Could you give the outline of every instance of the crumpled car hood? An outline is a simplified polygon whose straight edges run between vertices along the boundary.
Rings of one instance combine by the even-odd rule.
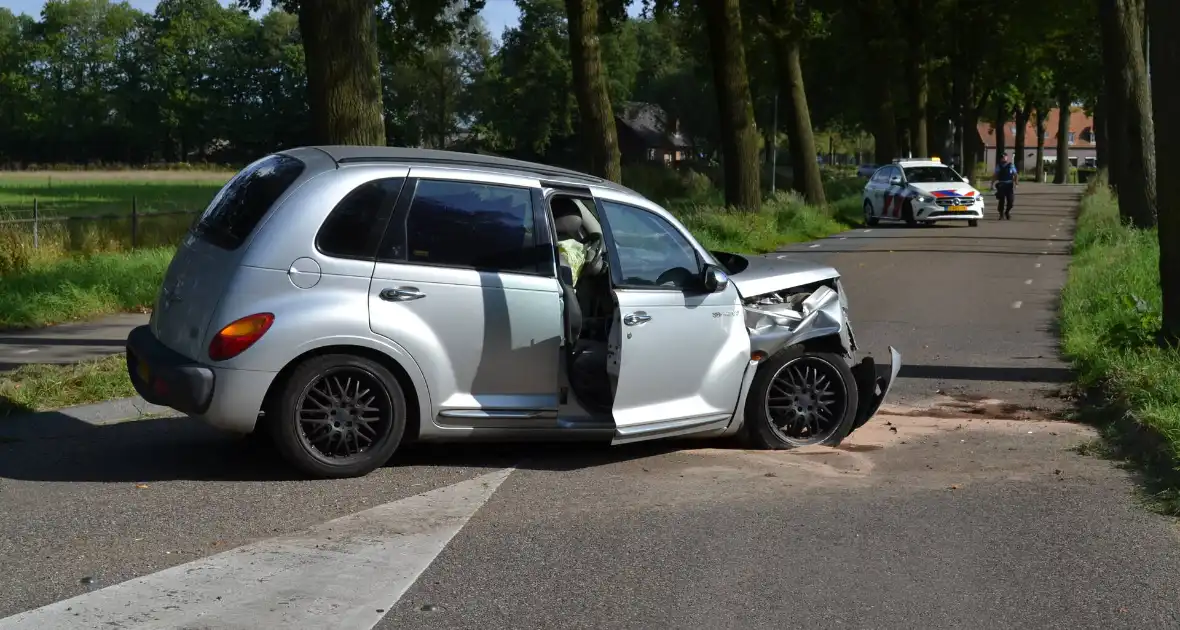
[[[760,255],[739,255],[726,252],[710,252],[726,268],[729,278],[743,297],[747,298],[840,277],[839,272],[834,268],[802,257],[779,253]]]

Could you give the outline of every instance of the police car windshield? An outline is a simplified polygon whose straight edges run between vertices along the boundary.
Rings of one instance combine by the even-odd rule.
[[[944,166],[918,166],[903,168],[907,183],[925,183],[956,182],[961,181],[961,177],[951,168]]]

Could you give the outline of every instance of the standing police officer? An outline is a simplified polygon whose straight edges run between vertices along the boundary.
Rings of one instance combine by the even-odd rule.
[[[998,202],[999,219],[1010,219],[1010,214],[1014,201],[1014,192],[1018,179],[1018,172],[1011,160],[1008,153],[1004,152],[1001,156],[1001,163],[997,164],[992,181],[992,187],[995,191]]]

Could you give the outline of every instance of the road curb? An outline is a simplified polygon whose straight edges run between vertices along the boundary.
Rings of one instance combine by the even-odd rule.
[[[171,417],[179,417],[184,415],[167,407],[151,404],[137,396],[54,410],[14,415],[0,419],[0,442],[45,439],[78,435],[94,428],[126,422]]]

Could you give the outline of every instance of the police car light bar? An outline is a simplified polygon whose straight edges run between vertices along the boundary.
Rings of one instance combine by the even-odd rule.
[[[892,161],[893,164],[897,164],[903,161],[928,161],[937,163],[941,163],[941,159],[937,156],[932,156],[924,159],[922,158],[894,158]]]

